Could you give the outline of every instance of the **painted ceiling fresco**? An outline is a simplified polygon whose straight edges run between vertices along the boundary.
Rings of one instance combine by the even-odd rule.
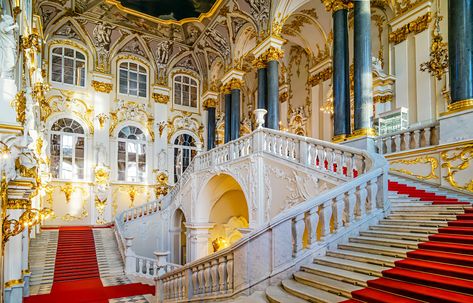
[[[165,20],[181,20],[187,18],[192,18],[199,17],[200,14],[209,12],[217,0],[122,0],[121,3],[125,7],[136,10],[149,15]]]

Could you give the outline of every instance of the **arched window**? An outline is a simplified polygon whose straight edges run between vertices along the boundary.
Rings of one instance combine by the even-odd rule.
[[[122,62],[119,66],[119,93],[131,96],[142,97],[147,98],[147,80],[148,76],[147,71],[144,66],[133,62]]]
[[[51,81],[53,82],[60,83],[82,87],[85,87],[86,67],[86,59],[85,55],[81,52],[71,48],[65,47],[56,47],[52,49],[51,56]]]
[[[174,77],[174,104],[180,106],[184,106],[188,107],[197,108],[198,100],[198,86],[197,81],[190,77],[185,75],[178,75]]]
[[[195,139],[191,135],[187,134],[180,134],[174,141],[174,182],[177,182],[179,178],[189,165],[194,157],[197,155],[197,148]]]
[[[118,134],[118,181],[137,182],[142,182],[145,180],[146,170],[146,137],[142,130],[133,126],[126,126]]]
[[[84,179],[85,151],[85,133],[83,127],[75,120],[67,118],[63,118],[56,121],[51,128],[50,135],[50,152],[51,168],[50,168],[53,178],[70,180],[80,179]]]

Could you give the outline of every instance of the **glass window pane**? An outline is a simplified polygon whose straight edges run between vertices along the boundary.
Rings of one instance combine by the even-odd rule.
[[[62,52],[63,48],[59,47],[58,48],[54,48],[52,52],[54,53],[52,54],[57,54],[62,55]]]
[[[84,54],[83,54],[79,52],[77,52],[76,55],[77,58],[83,60],[85,60],[85,58]]]
[[[64,56],[65,56],[69,57],[74,58],[74,50],[69,48],[64,48]]]

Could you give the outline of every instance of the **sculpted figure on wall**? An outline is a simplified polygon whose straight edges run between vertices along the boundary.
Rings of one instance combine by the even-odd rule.
[[[268,24],[270,12],[270,1],[268,0],[247,0],[247,1],[251,8],[251,12],[250,12],[253,18],[257,23],[259,28],[259,31],[266,31],[268,27]]]
[[[168,40],[166,40],[161,42],[157,45],[156,54],[155,52],[156,61],[158,72],[158,79],[163,81],[166,77],[167,65],[169,61],[169,58],[171,53],[173,42]]]
[[[217,31],[218,30],[208,28],[206,31],[206,35],[211,38],[210,39],[215,46],[225,58],[229,58],[230,54],[230,48],[228,43],[222,35],[222,34]]]
[[[94,43],[97,48],[98,60],[99,65],[103,70],[107,64],[106,64],[108,60],[110,47],[111,43],[111,36],[113,27],[109,25],[102,22],[99,22],[93,31],[93,39]]]
[[[15,66],[17,59],[17,44],[15,36],[15,31],[18,30],[18,26],[12,17],[8,15],[2,15],[0,21],[0,79],[13,79],[13,70]]]

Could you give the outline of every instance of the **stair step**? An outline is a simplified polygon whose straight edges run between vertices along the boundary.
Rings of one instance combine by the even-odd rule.
[[[376,276],[381,277],[383,270],[389,269],[389,267],[385,267],[361,262],[344,259],[327,256],[319,257],[314,260],[314,263],[326,266],[348,270],[358,273],[360,273],[372,276]]]
[[[268,299],[271,303],[307,303],[307,301],[288,293],[288,292],[284,291],[280,286],[269,286],[266,290],[265,292]]]
[[[410,233],[394,231],[388,232],[390,231],[376,231],[370,230],[368,231],[361,231],[360,234],[361,236],[374,237],[405,240],[423,241],[427,241],[429,238],[429,236],[425,234],[421,233]]]
[[[399,258],[389,257],[391,256],[386,256],[378,254],[366,253],[341,249],[336,249],[334,250],[327,251],[327,256],[346,259],[361,262],[383,266],[388,267],[394,267],[396,261],[400,260]]]
[[[400,260],[395,263],[397,268],[403,268],[425,272],[428,272],[441,275],[472,280],[473,280],[473,271],[470,267],[460,266],[435,262],[421,260],[417,259],[408,258]]]
[[[368,237],[362,236],[361,236],[354,238],[350,238],[349,241],[353,243],[362,243],[375,245],[392,247],[399,248],[411,249],[415,249],[419,248],[417,247],[418,242],[414,241],[401,240],[385,238]]]
[[[457,221],[452,221],[448,222],[448,226],[454,226],[469,227],[473,227],[473,220],[455,220]]]
[[[439,233],[452,234],[472,235],[473,235],[473,228],[471,227],[446,227],[444,228],[439,228],[438,231]]]
[[[411,233],[411,232],[415,233],[419,233],[432,234],[438,233],[439,229],[436,227],[432,227],[412,226],[390,225],[375,225],[373,226],[369,226],[370,230],[374,230],[395,231],[399,231]]]
[[[439,262],[447,264],[453,264],[457,265],[473,267],[473,258],[468,255],[448,252],[429,250],[419,249],[414,251],[408,252],[407,255],[409,258],[425,260],[426,261],[432,261]]]
[[[431,227],[443,227],[448,226],[450,222],[442,221],[420,220],[403,220],[387,219],[383,219],[378,222],[383,225],[395,225],[410,226]]]
[[[344,250],[360,252],[367,253],[371,253],[378,254],[386,256],[401,258],[406,258],[406,253],[410,250],[408,249],[377,245],[372,244],[360,243],[356,243],[352,242],[352,243],[343,244],[339,244],[337,248]]]
[[[307,272],[322,276],[336,280],[341,281],[355,285],[365,287],[367,286],[366,281],[373,279],[373,277],[365,274],[357,273],[350,271],[323,265],[317,264],[309,264],[301,266],[301,270]]]
[[[371,288],[364,288],[364,289],[356,291],[352,293],[353,298],[359,299],[363,302],[376,303],[424,303],[424,302],[400,296],[380,290],[375,289]],[[356,303],[354,302],[345,301],[341,303]]]
[[[350,284],[329,278],[322,276],[315,275],[307,272],[301,271],[294,273],[294,279],[298,282],[329,292],[336,295],[351,298],[351,292],[361,289],[361,287]]]
[[[424,249],[439,251],[458,253],[462,254],[473,255],[473,245],[461,244],[454,243],[440,242],[428,241],[430,242],[419,243],[419,248]]]
[[[311,302],[324,303],[328,303],[339,302],[347,298],[345,298],[316,288],[303,284],[291,279],[287,279],[282,281],[283,288],[291,294],[296,296],[302,299],[307,300]]]
[[[386,217],[389,219],[393,219],[397,220],[401,219],[416,220],[430,220],[441,221],[456,220],[458,216],[452,215],[433,215],[418,213],[407,213],[405,214],[391,214]]]
[[[439,242],[457,243],[462,244],[473,244],[473,236],[469,235],[446,234],[441,233],[441,234],[430,235],[428,236],[429,240]]]

